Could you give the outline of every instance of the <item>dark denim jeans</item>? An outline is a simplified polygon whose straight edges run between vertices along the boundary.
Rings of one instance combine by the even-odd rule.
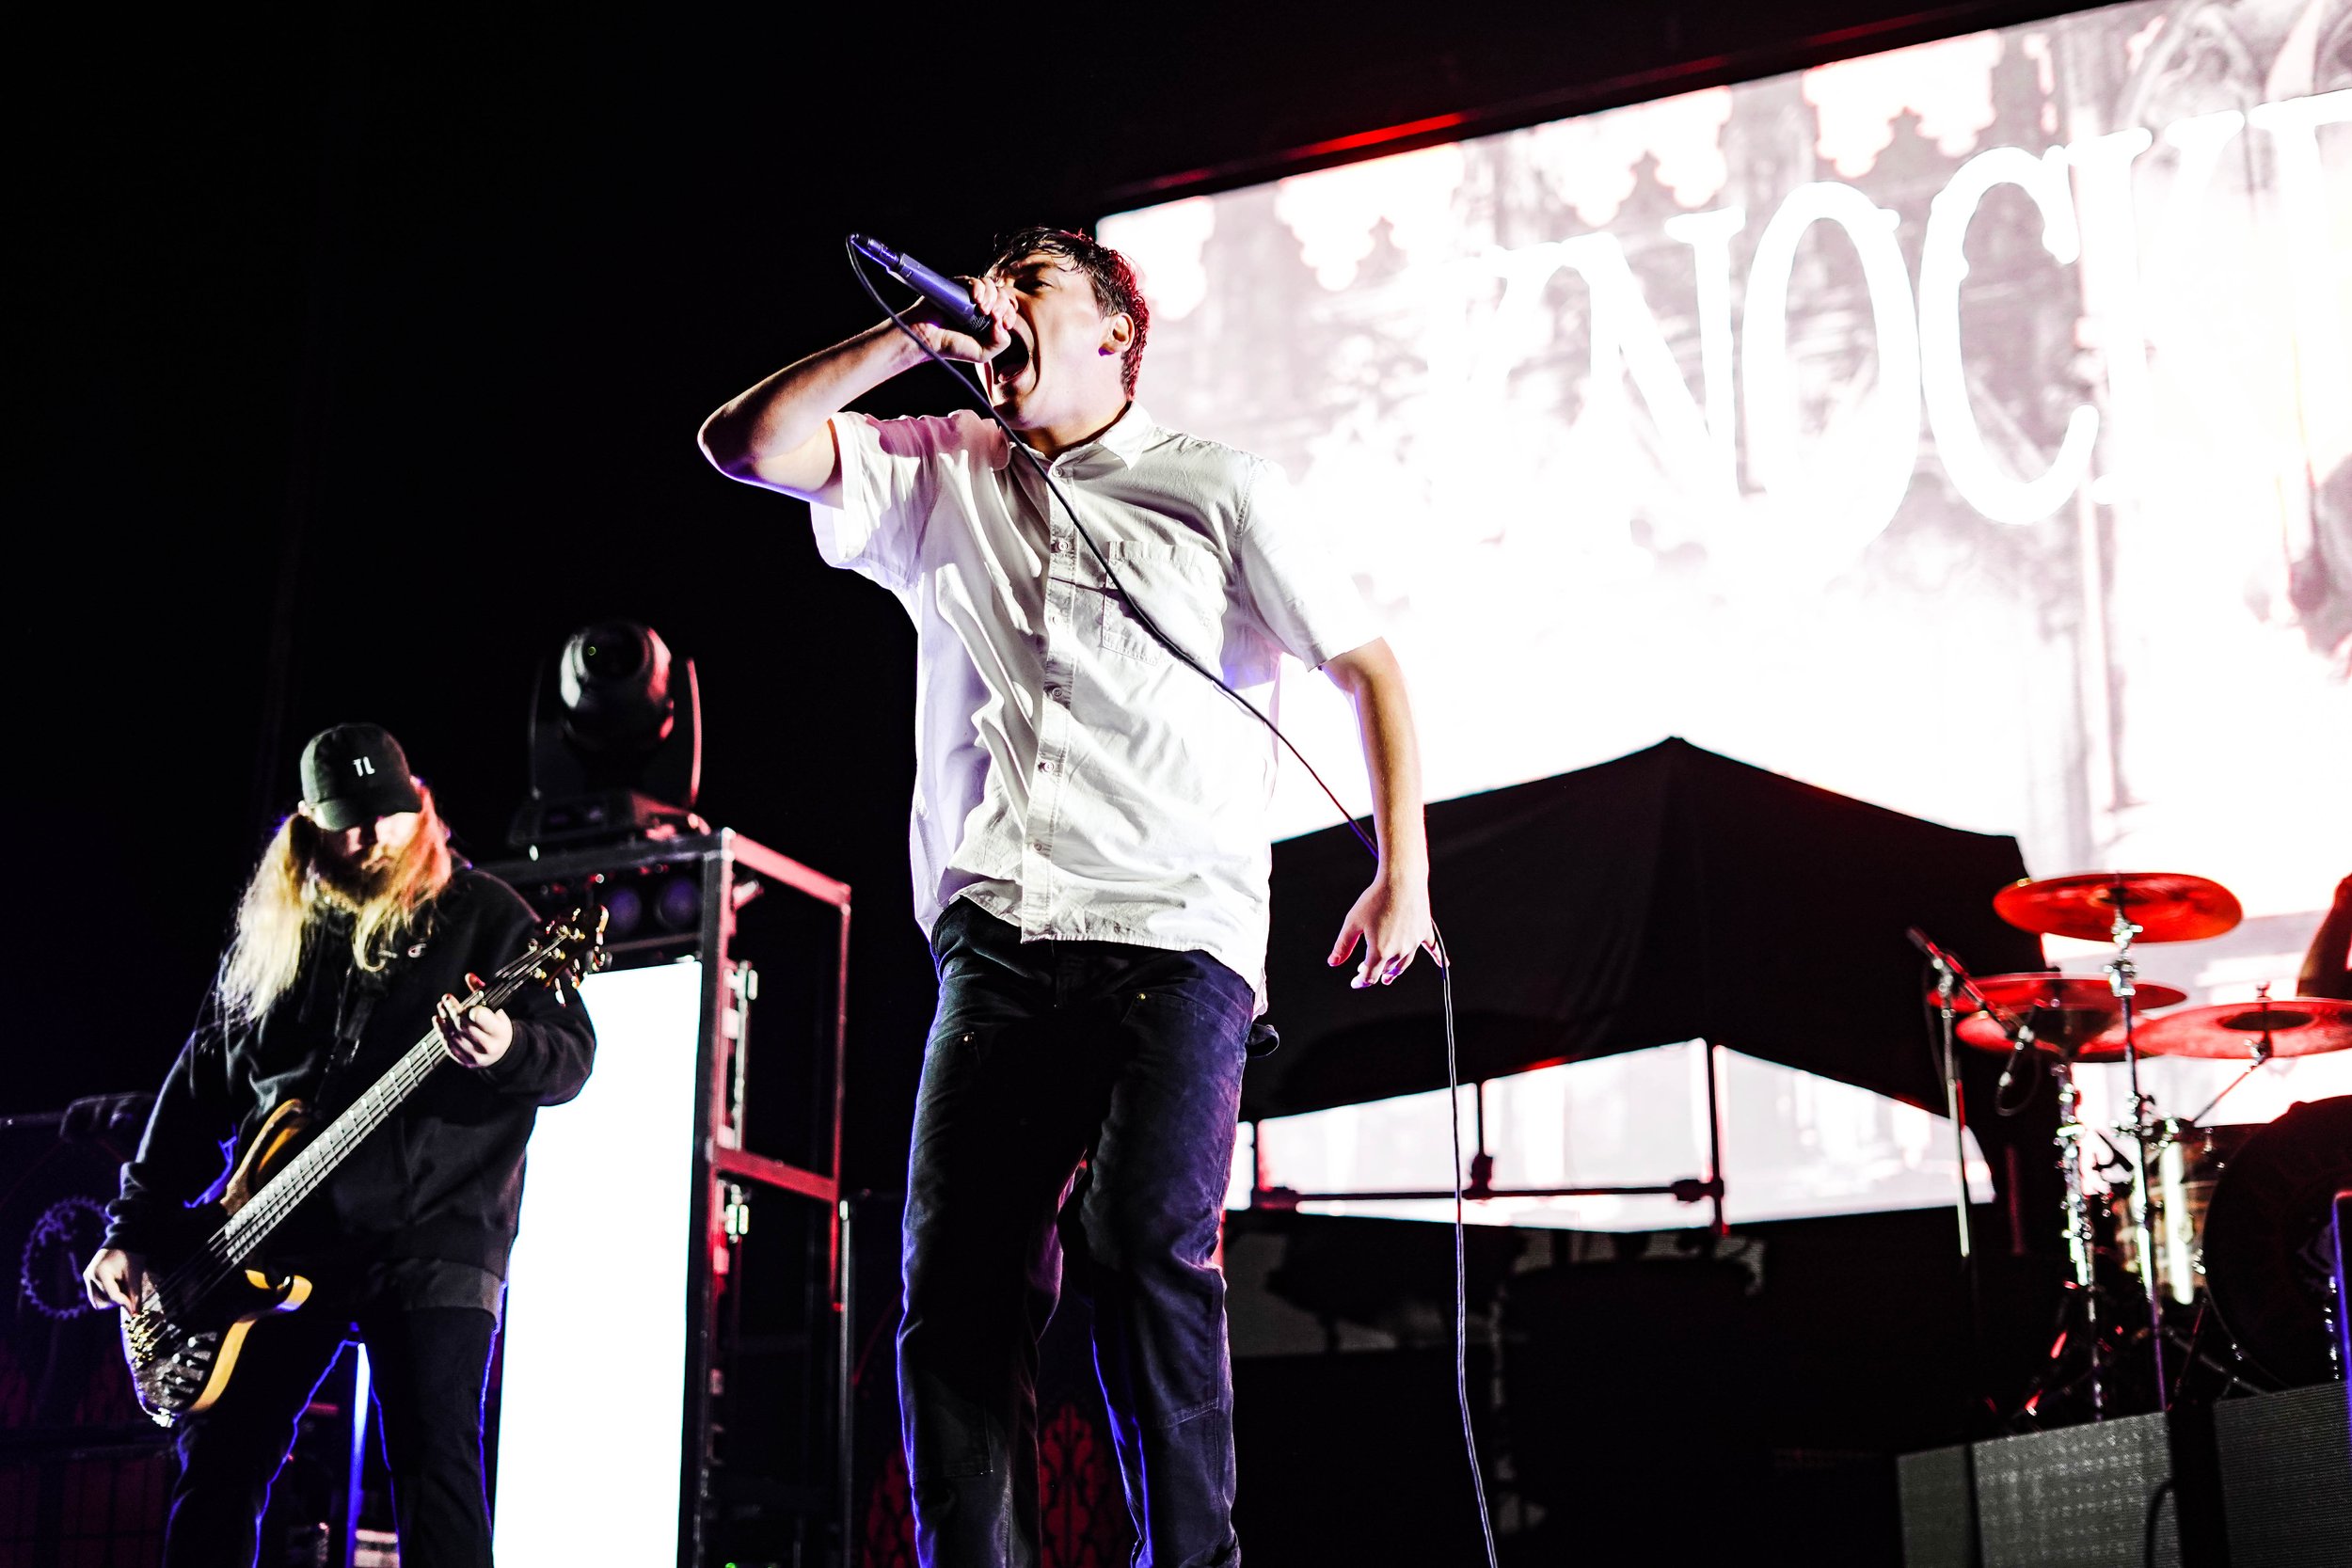
[[[408,1309],[382,1302],[362,1302],[357,1312],[358,1337],[368,1346],[403,1561],[416,1568],[490,1568],[492,1544],[485,1508],[481,1429],[485,1381],[498,1320],[487,1310],[453,1307]],[[258,1529],[273,1480],[288,1453],[299,1418],[354,1324],[350,1303],[328,1300],[255,1323],[220,1401],[179,1428],[180,1472],[173,1483],[164,1560],[165,1568],[238,1568],[257,1562]]]
[[[1135,1563],[1178,1568],[1239,1562],[1231,1518],[1234,1476],[1223,1277],[1215,1263],[1253,1000],[1250,984],[1206,955],[1099,942],[1020,942],[1016,928],[960,900],[937,922],[932,940],[941,990],[914,1115],[903,1240],[905,1309],[898,1341],[902,1434],[914,1484],[918,1550],[927,1568],[1030,1568],[1038,1562],[1037,1346],[1065,1278],[1092,1304],[1095,1357],[1137,1543]]]

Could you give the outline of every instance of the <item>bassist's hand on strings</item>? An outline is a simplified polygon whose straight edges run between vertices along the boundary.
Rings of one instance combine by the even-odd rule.
[[[456,997],[444,995],[436,1008],[435,1022],[450,1055],[461,1065],[474,1069],[489,1067],[502,1057],[513,1041],[513,1023],[504,1011],[477,1006],[465,1008]],[[480,983],[469,974],[469,981],[479,992]]]
[[[136,1311],[144,1286],[146,1270],[144,1256],[110,1246],[98,1251],[82,1273],[82,1281],[92,1307],[103,1308],[111,1306]]]

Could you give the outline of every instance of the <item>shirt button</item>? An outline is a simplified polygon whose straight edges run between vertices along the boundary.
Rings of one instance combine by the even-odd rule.
[[[1032,851],[1040,855],[1047,854],[1047,847],[1043,843],[1038,842],[1031,845]]]
[[[1065,541],[1057,537],[1052,540],[1050,546],[1052,553],[1058,554],[1064,553],[1066,548]]]

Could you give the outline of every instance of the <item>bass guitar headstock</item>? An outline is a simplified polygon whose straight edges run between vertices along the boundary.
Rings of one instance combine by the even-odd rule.
[[[609,915],[596,893],[603,878],[592,879],[586,899],[567,912],[545,923],[528,949],[499,972],[497,978],[483,990],[503,998],[532,983],[554,987],[560,996],[565,984],[576,989],[583,977],[610,966],[611,955],[603,943]]]

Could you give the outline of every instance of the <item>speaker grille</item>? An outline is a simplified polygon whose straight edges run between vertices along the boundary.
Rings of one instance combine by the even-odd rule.
[[[1984,1568],[2106,1568],[2145,1562],[2177,1568],[2181,1561],[2166,1420],[2161,1415],[2149,1415],[1978,1445],[1976,1454]],[[2143,1555],[2153,1528],[2153,1553]]]
[[[2220,1403],[2215,1410],[2227,1530],[2233,1563],[2268,1568],[2339,1568],[2352,1560],[2352,1418],[2344,1384],[2329,1384]]]
[[[1974,1515],[1969,1494],[1968,1449],[1963,1445],[1902,1456],[1898,1463],[1905,1568],[1975,1568]]]

